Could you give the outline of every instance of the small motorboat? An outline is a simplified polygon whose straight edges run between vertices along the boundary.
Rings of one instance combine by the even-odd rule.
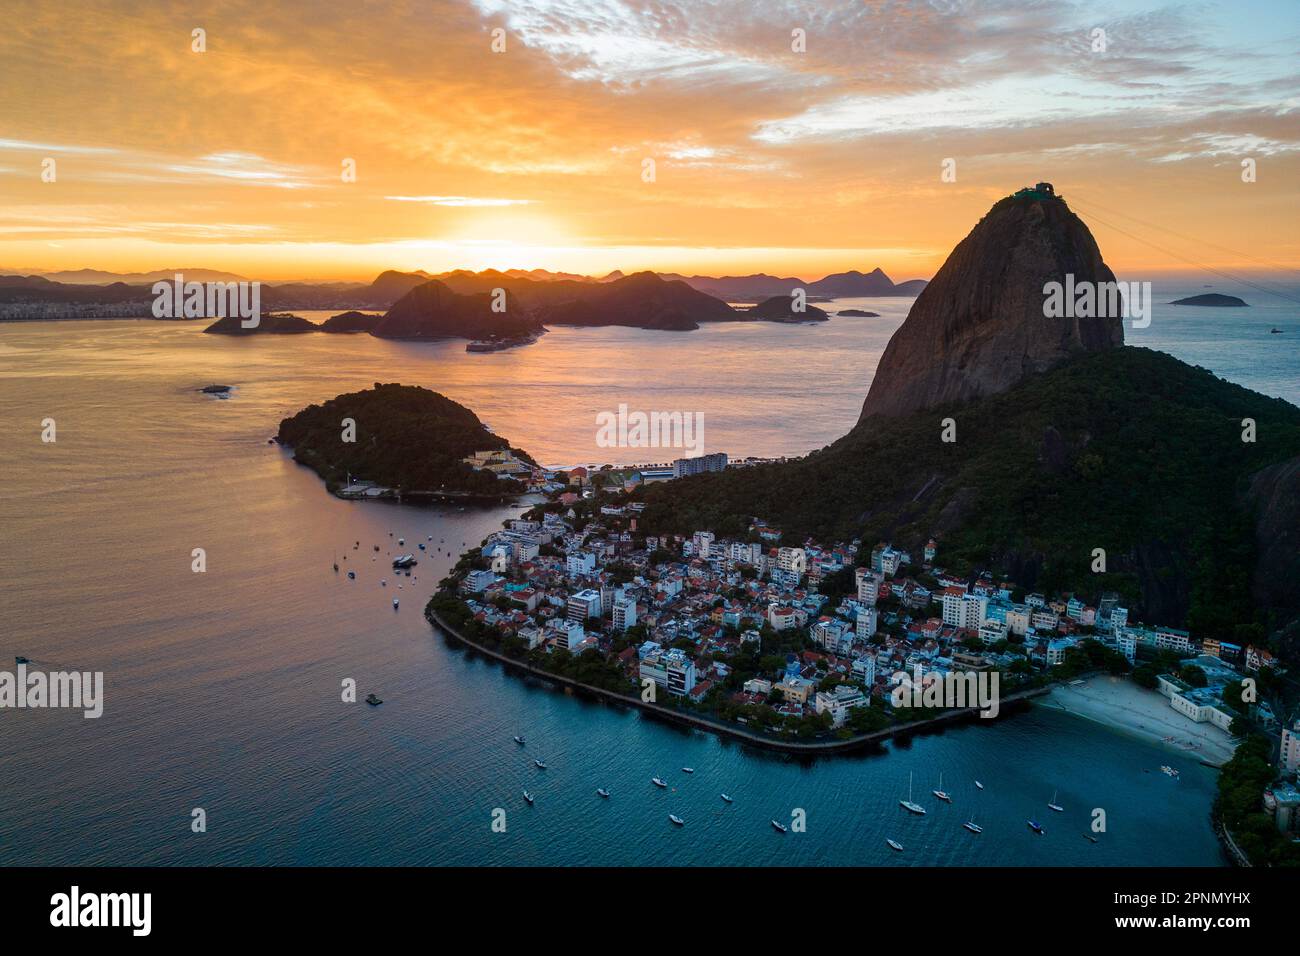
[[[889,847],[895,851],[902,852],[904,849],[902,845],[896,841],[892,839],[887,839],[886,841]]]
[[[386,579],[381,579],[381,586],[386,587]]]
[[[380,547],[377,545],[374,546],[374,551],[377,552],[380,550]]]
[[[1064,808],[1056,803],[1058,792],[1054,791],[1052,800],[1048,803],[1048,807],[1055,812],[1064,812]]]
[[[667,788],[668,784],[663,780],[657,776],[652,778],[652,782],[658,787],[663,788]]]
[[[727,803],[732,803],[734,802],[732,797],[725,793],[720,794],[722,800]]]
[[[377,706],[383,703],[383,700],[374,693],[370,693],[365,699],[366,703],[372,706]]]
[[[356,576],[355,572],[350,570],[347,574],[347,578],[355,580]]]
[[[784,833],[788,832],[788,828],[784,825],[773,818],[770,822],[773,828],[779,832]]]
[[[392,605],[395,610],[399,607],[399,599],[395,598],[392,601]]]
[[[524,737],[517,735],[513,737],[513,738],[516,743],[520,745],[524,745],[525,741]]]
[[[336,560],[333,564],[333,569],[336,574],[339,570],[339,565]]]
[[[963,827],[972,832],[978,834],[983,832],[983,828],[974,822],[972,818],[963,823]]]
[[[1083,834],[1084,838],[1094,844],[1099,842],[1097,838],[1090,834],[1087,833]]]
[[[24,656],[15,656],[15,663],[21,665],[26,664],[30,664],[31,660]]]
[[[533,795],[526,790],[523,791],[523,797],[530,806],[534,803],[534,799]]]
[[[975,786],[980,790],[984,790],[985,788],[983,784],[979,780],[975,780]]]
[[[676,815],[674,814],[669,814],[669,818],[672,823],[678,826],[684,826],[684,820]]]
[[[1045,831],[1043,827],[1035,821],[1031,820],[1027,820],[1028,827],[1035,833],[1039,835],[1044,835]]]
[[[539,769],[546,769],[547,765],[539,759],[535,759],[534,762],[535,766]]]
[[[681,771],[688,774],[692,774],[695,772],[694,768],[688,767],[683,767]]]
[[[425,543],[418,543],[418,546],[419,550],[426,550],[426,546]]]
[[[603,798],[609,798],[610,793],[607,789],[603,788],[597,788],[596,792]]]
[[[404,538],[399,538],[398,541],[399,546],[404,546],[405,540],[404,542]]]

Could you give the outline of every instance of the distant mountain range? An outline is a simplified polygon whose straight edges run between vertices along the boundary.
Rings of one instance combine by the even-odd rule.
[[[684,332],[713,321],[805,321],[825,319],[822,312],[793,313],[772,300],[790,300],[795,289],[802,289],[810,302],[835,297],[914,296],[926,285],[922,279],[896,284],[878,268],[870,273],[852,272],[834,274],[812,282],[763,274],[721,278],[648,272],[626,275],[618,270],[600,278],[542,270],[455,270],[443,273],[384,271],[370,283],[314,282],[261,283],[261,307],[265,313],[301,310],[391,310],[396,316],[367,330],[384,337],[464,336],[474,338],[515,337],[545,323],[575,326],[619,325]],[[124,317],[150,317],[154,283],[182,275],[186,281],[227,282],[249,281],[232,273],[198,269],[119,274],[85,269],[40,275],[0,275],[0,319]],[[461,303],[458,297],[485,297],[503,288],[512,304],[505,314]],[[766,307],[743,310],[732,309],[727,302],[758,303]],[[406,302],[413,292],[432,283],[439,285]]]

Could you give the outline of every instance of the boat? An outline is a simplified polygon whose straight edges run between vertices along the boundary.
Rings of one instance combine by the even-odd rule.
[[[1179,776],[1179,771],[1167,765],[1161,765],[1160,770],[1171,777],[1175,777]]]
[[[939,788],[931,791],[940,800],[951,803],[952,802],[950,797],[942,788],[942,774],[940,774]]]
[[[547,765],[539,759],[535,759],[534,762],[536,767],[540,769],[546,769]]]
[[[668,784],[660,778],[656,776],[652,778],[652,782],[657,786],[661,788],[667,788]]]
[[[333,569],[336,574],[339,570],[339,565],[336,559],[333,563]]]
[[[1027,820],[1028,827],[1034,832],[1039,835],[1044,835],[1045,831],[1043,827],[1033,820]]]
[[[383,703],[382,699],[378,697],[375,693],[370,693],[365,699],[366,703],[372,706],[377,706]]]
[[[603,798],[607,798],[611,795],[608,790],[604,788],[599,788],[595,791]]]
[[[30,659],[24,656],[15,656],[15,663],[19,665],[27,664],[32,663]]]
[[[374,551],[377,552],[380,550],[380,547],[377,545],[374,546]]]
[[[671,822],[678,826],[684,826],[684,820],[674,814],[669,814],[669,818]]]
[[[399,599],[395,597],[392,601],[392,605],[396,610],[399,606]]]
[[[527,803],[531,805],[534,803],[534,796],[525,789],[523,792],[523,796]]]
[[[350,570],[351,571],[347,572],[347,577],[350,579],[355,579],[356,575],[355,572]]]
[[[985,788],[981,781],[975,779],[975,786],[980,790],[984,790]]]
[[[1052,810],[1058,812],[1064,812],[1064,808],[1056,803],[1058,792],[1054,791],[1052,800],[1048,803],[1048,807]]]
[[[902,852],[904,848],[901,844],[892,839],[887,839],[886,841],[890,848],[898,852]]]
[[[963,823],[963,827],[972,832],[977,834],[983,832],[983,828],[977,824],[974,823],[973,820],[969,820]]]
[[[732,797],[725,793],[720,794],[722,800],[727,803],[732,803],[734,802]]]
[[[1087,833],[1083,834],[1084,838],[1095,844],[1099,842],[1097,838],[1090,834]]]
[[[419,543],[418,546],[419,550],[426,550],[426,545],[423,543]]]
[[[398,541],[399,546],[404,546],[404,538],[399,538]]]
[[[513,738],[516,743],[520,745],[524,745],[525,741],[524,737],[517,735],[513,737]]]
[[[909,812],[919,815],[925,815],[927,811],[922,807],[911,800],[912,792],[912,774],[909,772],[909,787],[908,800],[899,800],[899,805]]]
[[[392,565],[395,570],[403,571],[418,563],[417,559],[412,554],[406,554],[398,557],[393,560]]]
[[[687,767],[683,767],[681,771],[688,774],[692,774],[695,772],[694,768]]]
[[[773,828],[779,832],[784,833],[788,832],[788,828],[784,825],[773,818],[770,822]]]
[[[1276,328],[1270,328],[1270,334],[1282,334],[1283,330]]]

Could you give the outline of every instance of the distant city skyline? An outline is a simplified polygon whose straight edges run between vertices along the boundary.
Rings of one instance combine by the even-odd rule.
[[[1168,273],[1209,268],[1245,275],[1300,269],[1295,220],[1300,145],[1293,113],[1300,96],[1293,60],[1300,21],[1288,0],[1214,2],[1180,10],[1156,2],[882,3],[801,6],[766,0],[638,4],[619,0],[446,0],[404,9],[333,2],[272,7],[231,0],[196,14],[178,10],[141,16],[129,3],[108,3],[69,19],[56,8],[11,1],[0,56],[7,111],[0,141],[0,268],[24,272],[90,268],[124,273],[178,267],[217,269],[263,279],[363,280],[385,269],[534,268],[598,275],[617,269],[717,275],[759,272],[806,278],[880,266],[894,279],[928,278],[992,202],[1022,185],[1049,178],[1093,231],[1117,273]],[[1257,181],[1243,182],[1241,161],[1254,160]]]

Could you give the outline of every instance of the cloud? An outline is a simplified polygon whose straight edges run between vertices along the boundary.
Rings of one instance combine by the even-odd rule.
[[[531,204],[535,200],[523,199],[474,197],[460,196],[415,196],[389,195],[384,199],[392,201],[421,203],[433,205],[452,207],[500,207]]]

